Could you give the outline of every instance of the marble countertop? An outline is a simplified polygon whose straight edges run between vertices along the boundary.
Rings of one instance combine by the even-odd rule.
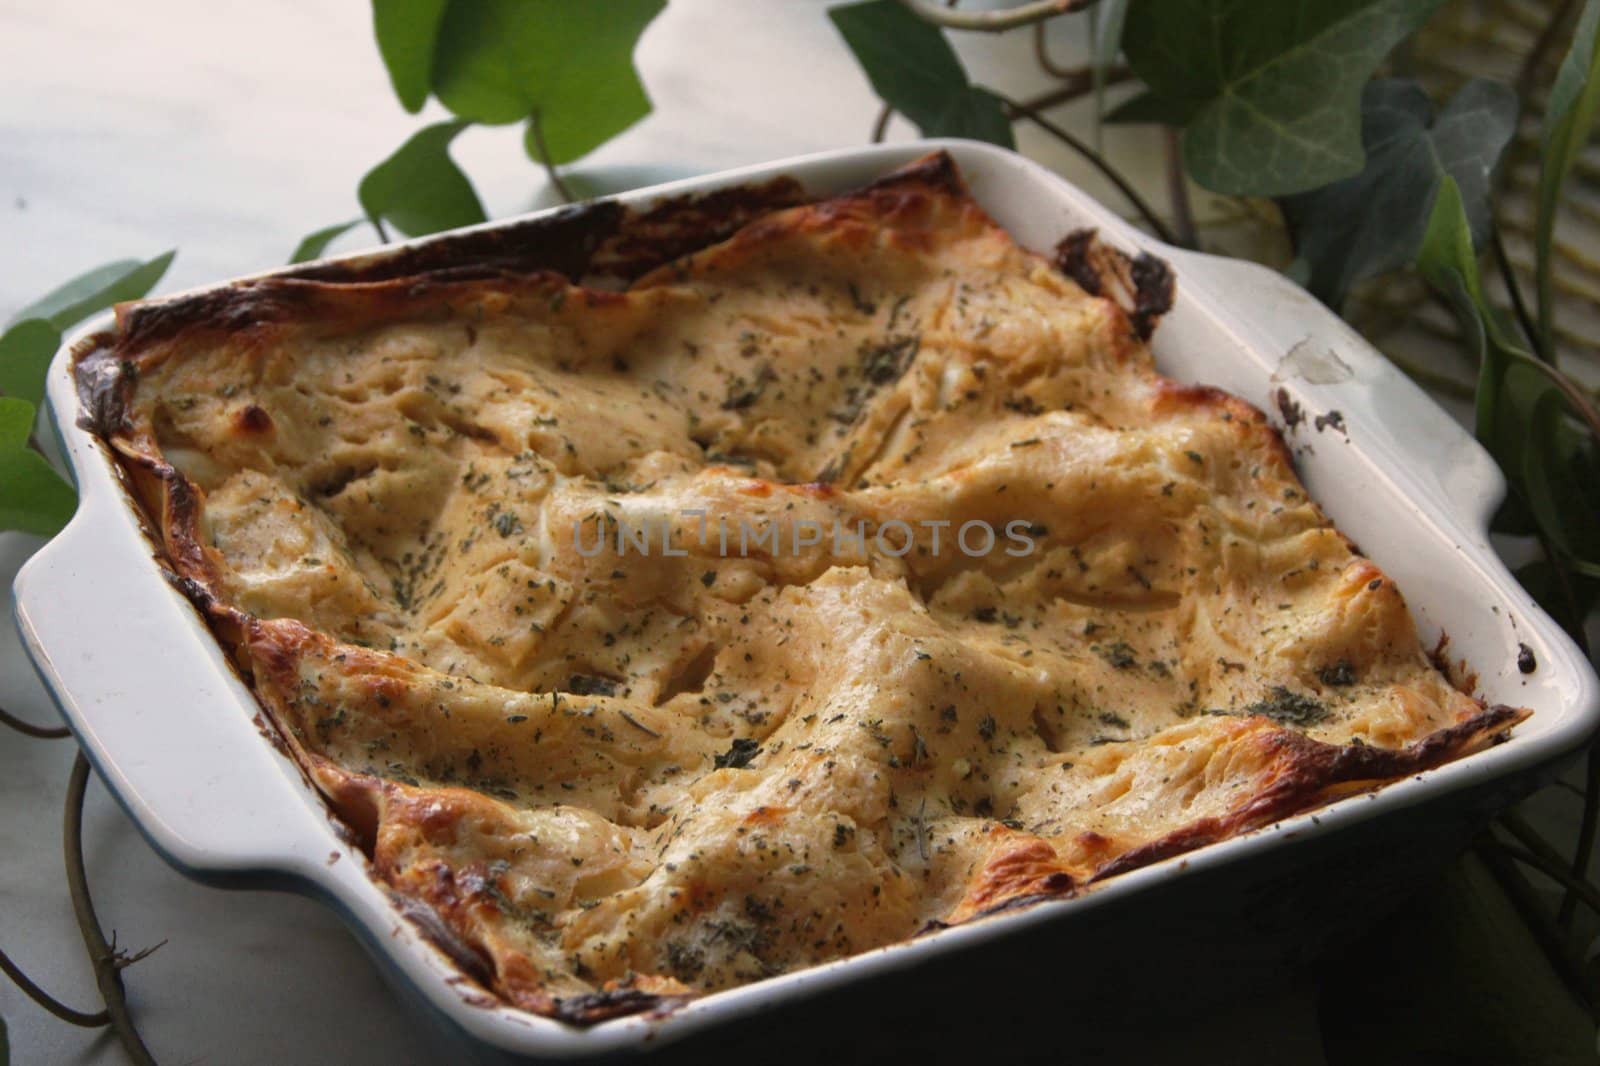
[[[50,4],[3,0],[0,11],[0,321],[56,283],[101,262],[180,249],[163,289],[170,291],[280,264],[305,232],[358,215],[354,191],[361,174],[437,111],[409,117],[395,103],[374,47],[366,3],[63,0]],[[84,819],[88,870],[103,923],[129,949],[166,944],[126,973],[130,1001],[150,1046],[163,1062],[270,1063],[288,1062],[399,1063],[431,1061],[420,1024],[403,1010],[354,939],[327,907],[293,895],[208,888],[179,875],[153,853],[117,805],[94,783]],[[879,105],[817,2],[674,0],[641,42],[637,59],[657,110],[573,169],[574,186],[603,191],[866,141]],[[0,733],[0,945],[41,984],[71,1005],[99,1006],[61,874],[61,809],[73,744]],[[1127,1062],[1320,1063],[1322,1059],[1310,993],[1292,988],[1195,1030],[1146,1032],[1126,1046]],[[469,130],[456,153],[497,218],[554,202],[539,170],[527,161],[515,130]],[[111,1034],[75,1029],[43,1013],[10,984],[0,981],[0,1004],[16,1064],[125,1062]],[[1003,39],[968,35],[959,46],[975,76],[1019,95],[1047,87],[1030,56],[1027,33]],[[0,705],[40,723],[56,718],[7,621],[0,625]],[[1020,147],[1110,200],[1112,194],[1083,164],[1027,130]],[[1151,179],[1154,157],[1134,133],[1112,132],[1109,148],[1125,165]],[[19,534],[0,534],[0,587],[40,542]],[[1052,28],[1052,47],[1069,60],[1085,30],[1066,19]],[[372,238],[353,233],[334,249],[357,248]],[[913,134],[897,121],[891,138]]]

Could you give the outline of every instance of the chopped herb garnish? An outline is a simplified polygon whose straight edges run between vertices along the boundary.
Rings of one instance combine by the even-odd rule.
[[[1244,707],[1244,714],[1264,716],[1282,723],[1302,727],[1313,725],[1326,719],[1329,713],[1324,704],[1312,698],[1292,691],[1281,685],[1272,687],[1269,697]]]
[[[715,756],[714,764],[717,769],[728,768],[745,768],[761,750],[760,744],[755,740],[747,738],[739,738],[734,740],[726,753]]]
[[[1092,645],[1092,650],[1113,667],[1120,670],[1132,669],[1138,666],[1138,661],[1133,648],[1125,642],[1120,641],[1107,645]]]

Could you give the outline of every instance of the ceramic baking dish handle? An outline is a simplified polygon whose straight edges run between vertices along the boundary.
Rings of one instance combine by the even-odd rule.
[[[1251,262],[1173,249],[1171,258],[1183,288],[1200,290],[1202,307],[1248,306],[1259,310],[1244,327],[1252,333],[1240,340],[1256,353],[1280,353],[1270,375],[1269,394],[1246,397],[1282,419],[1275,390],[1282,388],[1303,407],[1304,422],[1288,443],[1338,439],[1313,428],[1317,414],[1339,411],[1344,439],[1358,439],[1363,453],[1384,453],[1386,475],[1411,483],[1414,501],[1454,518],[1477,539],[1486,541],[1489,521],[1504,496],[1505,483],[1497,464],[1471,434],[1413,381],[1321,302],[1277,271]]]
[[[35,664],[95,767],[157,848],[177,864],[201,876],[220,877],[270,868],[282,876],[286,858],[326,835],[327,818],[287,758],[262,758],[264,739],[236,719],[254,704],[204,627],[194,625],[194,608],[150,565],[151,550],[120,493],[88,493],[70,525],[23,566],[14,583],[17,622]],[[81,483],[84,464],[108,461],[79,433],[66,446]],[[326,858],[306,855],[309,864]]]

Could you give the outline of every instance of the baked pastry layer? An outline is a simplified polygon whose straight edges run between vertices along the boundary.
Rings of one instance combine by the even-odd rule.
[[[936,155],[852,195],[749,214],[730,236],[659,266],[618,290],[576,284],[557,271],[431,269],[408,275],[265,279],[214,296],[124,309],[114,346],[78,366],[85,397],[159,530],[170,565],[234,656],[288,749],[371,857],[371,871],[479,981],[521,1008],[587,1022],[838,958],[1034,900],[1069,897],[1110,876],[1467,753],[1501,736],[1526,712],[1485,706],[1452,687],[1425,656],[1399,590],[1307,498],[1276,429],[1239,398],[1162,378],[1125,310],[1014,243],[969,197],[948,159]]]

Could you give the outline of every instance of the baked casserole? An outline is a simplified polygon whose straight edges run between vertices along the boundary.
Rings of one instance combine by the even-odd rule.
[[[369,858],[371,874],[467,973],[518,1008],[588,1024],[875,948],[1002,910],[1086,893],[1099,881],[1456,758],[1501,739],[1526,711],[1484,704],[1454,687],[1425,654],[1399,590],[1306,496],[1278,430],[1242,399],[1158,375],[1146,346],[1166,280],[1158,262],[1120,260],[1080,232],[1050,260],[1021,248],[973,202],[949,158],[936,154],[850,194],[811,203],[791,184],[713,195],[632,219],[576,213],[532,234],[501,236],[474,261],[431,261],[427,247],[357,266],[326,265],[197,296],[119,308],[117,332],[76,364],[81,396],[156,532],[174,580],[199,608],[261,702],[266,732],[292,756]]]

